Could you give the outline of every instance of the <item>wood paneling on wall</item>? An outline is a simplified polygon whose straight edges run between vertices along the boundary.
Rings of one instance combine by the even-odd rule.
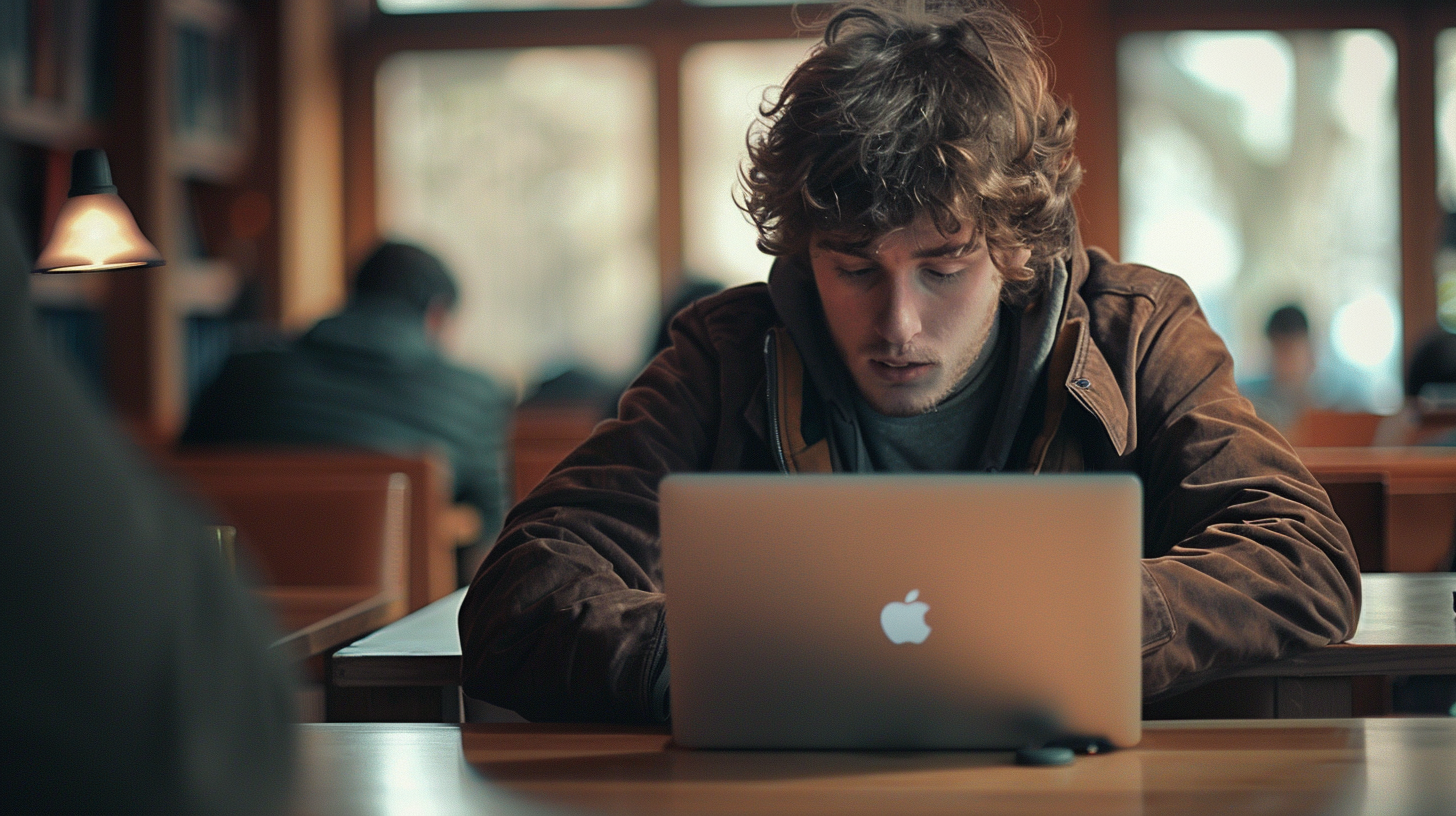
[[[280,325],[286,329],[301,329],[340,306],[344,300],[342,92],[332,0],[290,0],[282,4],[279,37],[280,83],[280,222],[281,242],[278,275]],[[356,123],[360,127],[370,127],[370,123]]]

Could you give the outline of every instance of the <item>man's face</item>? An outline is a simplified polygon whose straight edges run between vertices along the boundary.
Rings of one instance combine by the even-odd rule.
[[[944,235],[926,217],[905,228],[888,233],[860,247],[831,233],[815,232],[810,239],[810,262],[831,335],[863,399],[880,414],[910,417],[930,410],[951,393],[976,360],[987,339],[999,301],[1003,277],[989,256],[985,243],[970,225],[952,235]],[[1015,260],[1023,264],[1029,252]]]
[[[1296,389],[1303,389],[1313,375],[1315,368],[1314,352],[1307,333],[1289,333],[1270,337],[1272,377],[1276,383]]]

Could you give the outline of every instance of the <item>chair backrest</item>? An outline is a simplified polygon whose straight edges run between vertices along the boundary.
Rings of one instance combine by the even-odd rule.
[[[1379,414],[1315,409],[1304,412],[1288,434],[1290,442],[1297,447],[1354,447],[1370,445],[1374,442],[1378,426],[1386,418]]]
[[[513,417],[512,438],[513,502],[520,501],[568,454],[587,438],[601,418],[600,407],[593,405],[561,405],[545,407],[523,407],[518,409]]]
[[[1344,472],[1340,473],[1316,473],[1317,478],[1328,494],[1335,511],[1349,532],[1356,551],[1361,572],[1384,572],[1388,570],[1387,547],[1387,531],[1388,483],[1385,474],[1378,472]]]
[[[173,451],[162,464],[239,529],[240,541],[252,548],[271,581],[291,584],[301,580],[314,585],[350,584],[382,563],[378,542],[386,493],[400,506],[397,516],[388,521],[398,527],[400,540],[398,579],[412,611],[456,589],[454,544],[443,521],[451,506],[448,467],[438,455],[401,456],[364,451],[314,448],[195,448]]]

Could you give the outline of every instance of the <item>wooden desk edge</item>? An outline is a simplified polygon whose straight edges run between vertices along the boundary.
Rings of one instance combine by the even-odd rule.
[[[406,666],[399,656],[349,656],[336,653],[330,661],[330,679],[337,686],[451,686],[460,684],[461,655],[408,655]]]
[[[1272,662],[1248,666],[1229,674],[1234,677],[1289,677],[1376,676],[1410,674],[1456,674],[1456,645],[1388,645],[1334,644]],[[1358,656],[1351,656],[1350,651],[1358,651]]]
[[[270,648],[281,651],[291,660],[301,660],[321,653],[333,647],[347,642],[401,617],[405,611],[405,598],[395,591],[391,590],[375,595],[299,630],[290,633],[272,643]]]
[[[1379,676],[1403,674],[1456,674],[1456,646],[1368,646],[1336,644],[1274,662],[1249,666],[1230,673],[1231,677],[1289,677]],[[459,654],[352,656],[339,652],[332,657],[330,672],[331,680],[338,686],[450,686],[460,684],[461,658]],[[1352,661],[1348,651],[1356,648],[1360,653],[1359,661]],[[1379,652],[1390,652],[1389,658]]]

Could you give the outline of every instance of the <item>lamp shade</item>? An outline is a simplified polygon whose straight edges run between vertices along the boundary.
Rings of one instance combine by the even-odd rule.
[[[164,262],[158,251],[141,232],[128,208],[116,194],[105,153],[100,150],[81,150],[73,156],[70,196],[61,208],[50,240],[35,263],[34,271],[44,273],[64,273],[161,266]]]

